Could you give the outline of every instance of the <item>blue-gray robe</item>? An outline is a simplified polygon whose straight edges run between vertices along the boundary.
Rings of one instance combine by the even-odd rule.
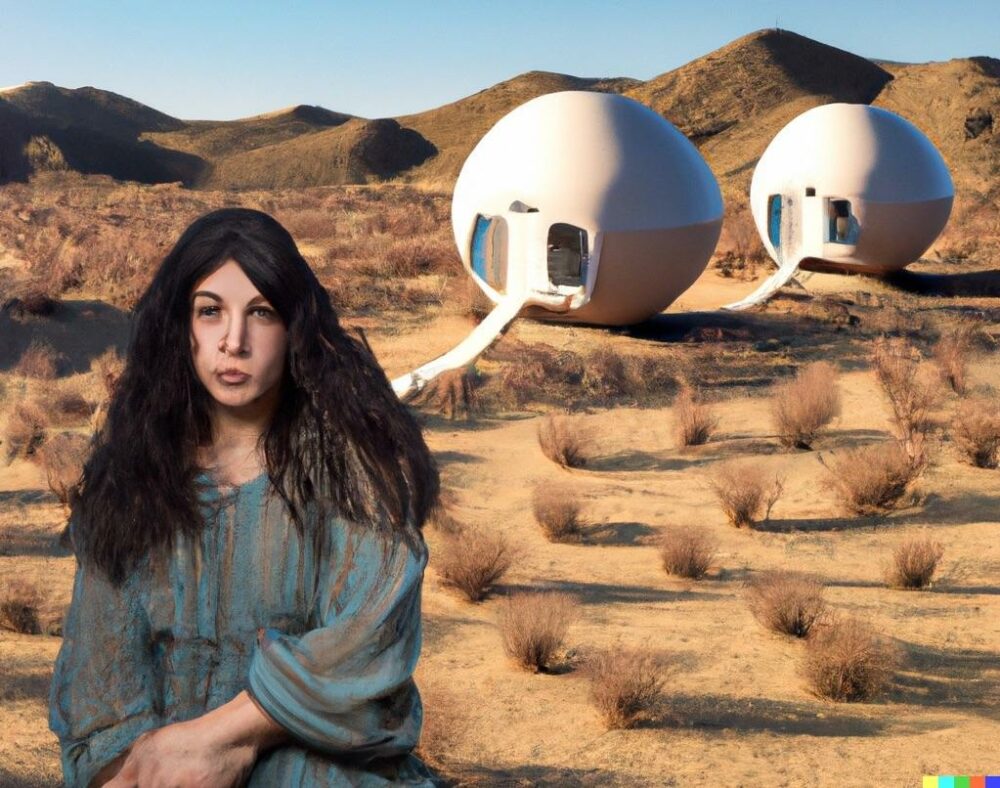
[[[322,540],[301,539],[265,474],[236,488],[217,489],[203,473],[199,478],[199,494],[206,525],[197,542],[181,538],[167,558],[145,559],[117,590],[97,570],[78,565],[50,696],[50,727],[59,738],[66,784],[84,786],[143,732],[202,715],[246,690],[295,740],[262,754],[248,781],[249,786],[435,785],[430,773],[410,751],[418,739],[423,712],[412,674],[421,649],[420,593],[427,552],[422,539],[416,549],[335,517]]]

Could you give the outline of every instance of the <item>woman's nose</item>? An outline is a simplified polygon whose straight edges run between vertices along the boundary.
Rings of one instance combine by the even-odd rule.
[[[220,342],[220,349],[225,353],[236,355],[245,351],[244,345],[246,338],[246,329],[245,322],[239,317],[234,317],[229,322],[227,329]]]

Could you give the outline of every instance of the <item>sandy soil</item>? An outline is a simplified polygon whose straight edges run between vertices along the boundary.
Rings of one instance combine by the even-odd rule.
[[[424,587],[425,645],[417,676],[427,705],[425,752],[447,773],[463,783],[490,785],[917,785],[922,774],[1000,773],[995,744],[1000,738],[1000,472],[962,465],[947,439],[941,444],[915,504],[886,518],[849,518],[839,513],[820,458],[889,435],[890,424],[873,375],[864,365],[850,364],[842,373],[843,414],[812,452],[785,452],[772,432],[765,390],[751,397],[716,391],[721,419],[717,440],[697,449],[679,449],[672,435],[670,407],[589,409],[584,417],[597,436],[587,470],[566,471],[545,459],[537,445],[538,412],[484,418],[472,424],[429,419],[427,435],[460,519],[502,531],[524,549],[522,558],[489,599],[473,606],[442,586],[433,559],[442,535],[428,528],[432,556]],[[832,607],[868,619],[898,644],[907,659],[887,696],[874,703],[836,704],[811,696],[799,671],[803,646],[764,631],[747,610],[740,587],[750,574],[779,566],[821,575]],[[57,747],[46,726],[47,686],[59,637],[0,634],[0,784],[55,784],[59,779]],[[69,597],[73,560],[52,547],[63,518],[36,465],[20,461],[0,469],[0,528],[7,547],[0,554],[0,580],[21,576],[39,581],[50,593],[48,616],[55,621]],[[670,667],[662,703],[637,729],[607,732],[588,699],[588,684],[578,666],[587,653],[617,641],[662,653]],[[541,587],[568,590],[581,601],[581,616],[571,629],[561,668],[551,674],[527,674],[504,658],[496,623],[498,601],[512,590]],[[785,491],[764,531],[737,531],[727,524],[706,483],[714,463],[740,456],[785,475]],[[470,328],[466,319],[446,310],[368,334],[389,375],[397,374],[454,345]],[[584,544],[546,542],[529,512],[532,485],[560,480],[579,489],[590,524]],[[716,537],[721,548],[709,578],[698,582],[670,579],[660,567],[655,544],[661,532],[678,525],[696,525]],[[882,565],[900,539],[931,533],[946,548],[940,577],[929,592],[888,590],[881,579]],[[669,310],[676,313],[709,311],[750,291],[754,283],[722,279],[711,270]],[[510,331],[521,341],[580,347],[610,337],[606,331],[518,322]],[[972,366],[975,385],[1000,381],[999,359],[986,354]],[[819,273],[805,283],[810,292],[835,293],[845,280]],[[617,333],[610,338],[624,350],[649,344]],[[954,402],[946,399],[936,416],[945,425]],[[830,328],[829,343],[851,342]],[[773,363],[761,353],[761,375]],[[849,292],[866,286],[854,278]]]

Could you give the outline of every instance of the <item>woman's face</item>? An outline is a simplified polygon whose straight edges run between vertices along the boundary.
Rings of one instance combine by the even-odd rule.
[[[257,289],[235,261],[229,260],[211,274],[196,283],[192,292],[191,344],[194,367],[198,378],[219,405],[237,409],[255,408],[272,401],[277,396],[282,378],[287,345],[286,327],[277,312]]]

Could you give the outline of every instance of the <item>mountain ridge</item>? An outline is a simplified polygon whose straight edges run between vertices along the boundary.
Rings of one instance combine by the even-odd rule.
[[[1000,60],[986,55],[925,63],[899,63],[862,57],[785,30],[763,29],[748,34],[687,63],[646,80],[623,77],[584,77],[538,70],[525,72],[443,105],[422,112],[372,120],[304,103],[236,120],[181,120],[124,96],[92,87],[66,89],[47,82],[30,82],[0,91],[0,180],[22,180],[44,169],[65,169],[151,183],[175,180],[194,188],[273,188],[392,181],[422,184],[449,190],[469,152],[494,123],[515,107],[535,97],[560,90],[588,90],[618,93],[642,102],[672,122],[696,144],[717,175],[728,199],[744,200],[753,166],[774,134],[793,117],[814,106],[837,101],[874,104],[902,114],[927,133],[951,166],[957,187],[991,199],[999,193],[994,183],[1000,169]]]

